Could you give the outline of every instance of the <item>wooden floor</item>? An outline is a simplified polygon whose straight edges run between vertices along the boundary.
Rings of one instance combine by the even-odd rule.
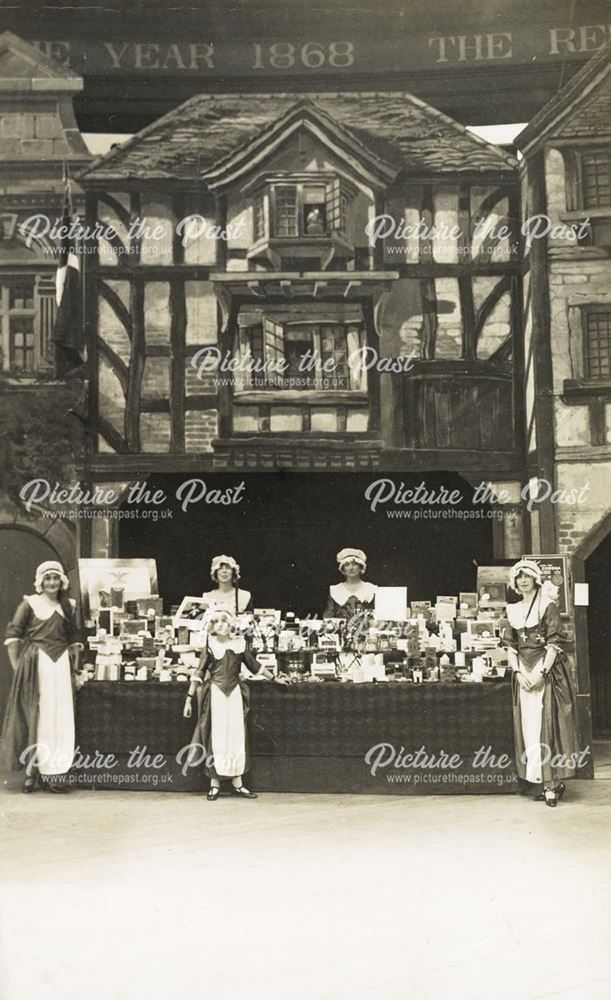
[[[609,944],[611,781],[572,782],[566,800],[555,810],[517,796],[405,797],[267,795],[249,803],[226,799],[210,804],[201,796],[80,790],[68,796],[22,795],[11,784],[0,795],[2,834],[0,937],[0,1000],[167,1000],[172,997],[217,1000],[407,1000],[527,1000],[556,997],[560,1000],[607,1000],[611,995],[611,948]]]

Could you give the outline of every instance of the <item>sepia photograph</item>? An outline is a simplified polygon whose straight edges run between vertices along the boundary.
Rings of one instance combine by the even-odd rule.
[[[611,2],[603,0],[0,0],[0,836],[0,1000],[157,1000],[192,994],[218,1000],[609,1000],[611,772]]]

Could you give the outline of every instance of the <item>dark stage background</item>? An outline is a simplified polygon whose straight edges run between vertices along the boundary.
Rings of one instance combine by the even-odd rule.
[[[454,473],[409,474],[279,473],[247,475],[201,474],[208,490],[234,487],[245,480],[244,500],[234,506],[218,506],[201,502],[185,513],[176,499],[176,489],[191,476],[161,476],[147,481],[150,488],[163,489],[169,499],[159,509],[172,508],[174,518],[156,522],[136,519],[119,522],[119,556],[156,558],[160,593],[166,601],[166,612],[186,595],[197,595],[210,588],[209,565],[214,554],[234,555],[241,567],[241,586],[252,591],[255,607],[276,607],[301,614],[322,612],[329,585],[340,581],[335,558],[336,552],[346,546],[363,548],[368,556],[367,580],[383,586],[408,586],[408,599],[435,599],[436,595],[476,590],[476,566],[493,564],[492,519],[454,520],[388,519],[384,505],[373,512],[363,494],[373,480],[385,477],[414,489],[423,479],[428,489],[459,489],[466,500],[459,506],[471,509],[472,486]],[[401,509],[423,509],[415,504]]]
[[[167,612],[186,595],[198,595],[210,588],[209,568],[212,556],[222,553],[234,556],[241,565],[241,585],[252,591],[255,607],[276,607],[301,614],[322,612],[329,584],[340,581],[334,554],[346,545],[365,549],[368,556],[367,579],[383,586],[408,586],[408,599],[433,600],[437,594],[457,594],[461,590],[476,590],[476,563],[487,565],[493,562],[492,519],[430,520],[389,519],[382,505],[373,513],[363,493],[376,474],[280,474],[202,475],[208,490],[234,487],[245,480],[244,499],[234,507],[201,503],[184,513],[176,499],[176,490],[190,476],[162,476],[148,480],[148,487],[164,490],[173,519],[154,522],[145,519],[120,521],[119,554],[123,557],[148,557],[157,559],[160,593],[165,599]],[[388,476],[414,489],[423,479],[428,489],[459,489],[465,499],[462,508],[471,508],[472,487],[454,473]]]

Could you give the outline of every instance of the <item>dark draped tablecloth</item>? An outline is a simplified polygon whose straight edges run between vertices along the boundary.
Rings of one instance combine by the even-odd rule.
[[[301,683],[285,687],[264,682],[252,682],[249,724],[252,760],[251,783],[263,791],[371,792],[383,794],[508,792],[515,789],[511,696],[509,684],[436,684],[375,683],[371,684]],[[77,780],[92,781],[100,787],[147,788],[169,790],[200,790],[205,784],[201,767],[183,770],[184,760],[179,751],[190,743],[194,721],[182,718],[186,687],[182,684],[90,682],[79,692],[77,718]],[[461,765],[451,768],[430,759],[443,753],[458,756]],[[428,758],[424,766],[411,766],[404,755],[420,750]],[[113,754],[117,762],[113,767],[101,767],[99,758]],[[505,767],[498,764],[502,754],[511,761]],[[376,759],[381,760],[375,774],[370,773]]]

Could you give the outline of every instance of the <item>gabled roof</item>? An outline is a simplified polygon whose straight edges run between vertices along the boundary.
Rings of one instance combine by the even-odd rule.
[[[597,137],[604,132],[611,133],[611,89],[608,85],[602,92],[596,93],[611,73],[611,41],[578,71],[550,102],[542,108],[515,140],[518,147],[525,152],[531,152],[551,134],[555,137]]]
[[[0,92],[15,90],[54,93],[74,93],[83,90],[83,80],[79,75],[48,58],[37,48],[9,31],[5,31],[0,34]]]
[[[122,180],[131,178],[197,180],[238,151],[252,143],[297,105],[306,101],[363,149],[364,153],[419,175],[514,172],[517,164],[511,155],[468,132],[463,126],[409,94],[393,92],[347,93],[336,94],[311,92],[298,98],[293,94],[245,94],[197,95],[105,156],[94,161],[82,176],[83,183]]]
[[[233,153],[226,156],[202,175],[210,190],[217,191],[234,182],[265,162],[274,151],[290,136],[300,129],[306,129],[345,158],[354,171],[375,187],[383,189],[390,184],[403,165],[399,150],[391,146],[385,151],[385,156],[381,156],[379,150],[374,152],[372,144],[357,138],[350,130],[339,125],[327,114],[308,99],[301,99],[291,106],[286,113]]]

